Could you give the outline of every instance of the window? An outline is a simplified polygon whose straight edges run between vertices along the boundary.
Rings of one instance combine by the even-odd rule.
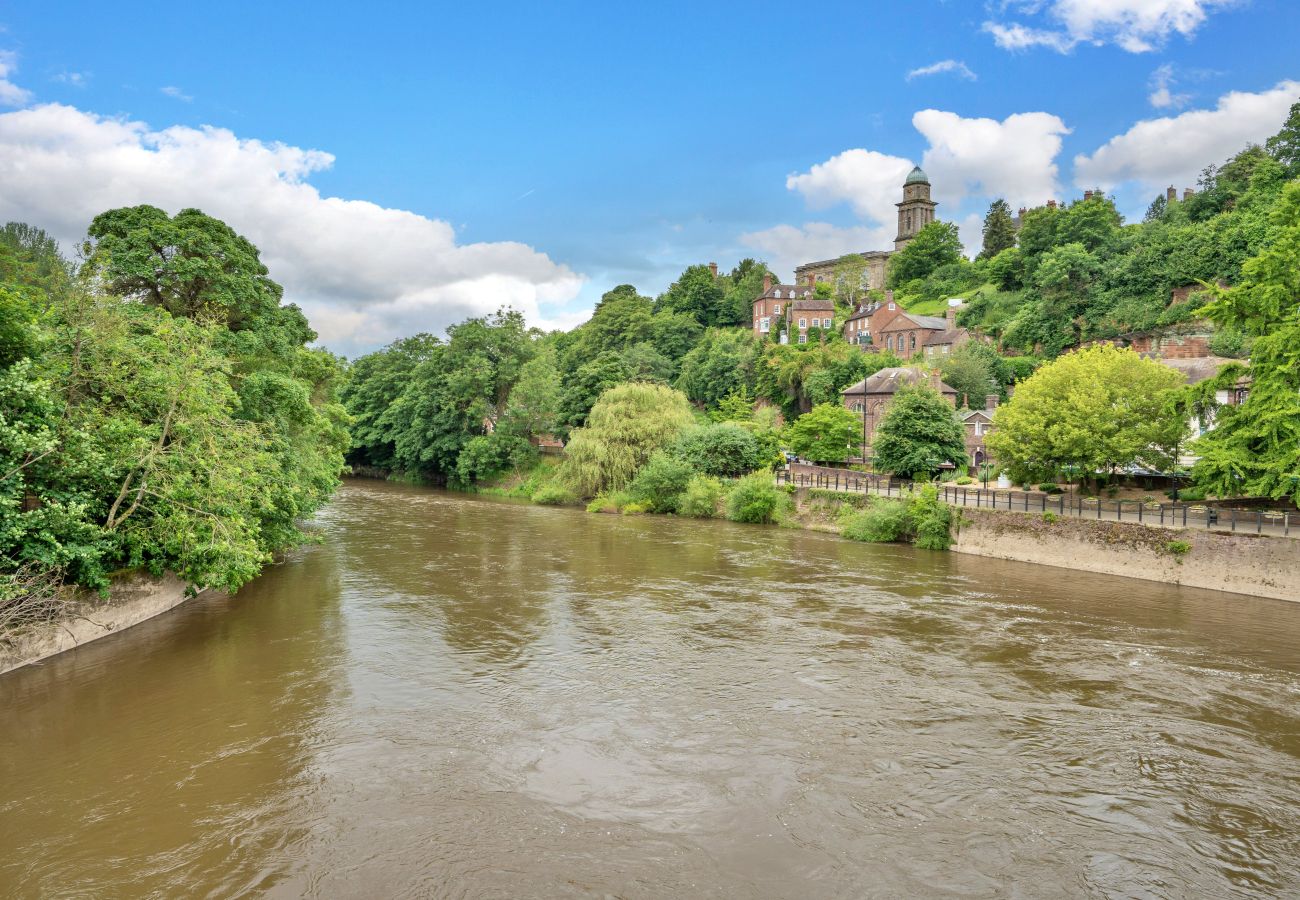
[[[807,334],[801,333],[799,336],[798,342],[801,344],[807,343]]]
[[[762,317],[760,320],[760,332],[766,333],[770,331],[770,317]]]
[[[860,400],[853,403],[853,411],[857,413],[863,413],[863,404]]]
[[[915,351],[917,344],[916,335],[914,331],[910,335],[910,350]]]
[[[778,303],[773,305],[773,315],[780,315],[782,311],[782,307],[780,303]]]
[[[807,320],[804,318],[800,318],[798,321],[798,327],[802,330],[807,328]]]
[[[974,434],[978,437],[984,435],[984,425],[977,420],[974,424]]]

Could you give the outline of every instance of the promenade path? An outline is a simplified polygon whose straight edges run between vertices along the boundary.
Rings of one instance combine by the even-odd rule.
[[[938,484],[940,499],[952,506],[1037,514],[1051,513],[1057,516],[1129,523],[1176,529],[1192,528],[1229,533],[1248,533],[1300,539],[1300,512],[1211,506],[1203,504],[1091,498],[1066,493],[1051,495],[1046,493]],[[910,481],[848,470],[823,468],[800,465],[794,469],[778,470],[777,483],[841,492],[885,496],[903,496],[914,486]]]

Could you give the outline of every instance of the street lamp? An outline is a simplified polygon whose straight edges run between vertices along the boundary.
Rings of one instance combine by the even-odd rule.
[[[986,459],[980,464],[981,474],[984,490],[988,488],[988,481],[991,468],[991,464]]]

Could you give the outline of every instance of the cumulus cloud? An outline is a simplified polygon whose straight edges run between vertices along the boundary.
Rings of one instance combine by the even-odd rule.
[[[1159,109],[1172,107],[1179,108],[1186,105],[1190,99],[1190,95],[1173,93],[1172,88],[1176,81],[1172,64],[1164,64],[1155,70],[1150,79],[1149,86],[1151,92],[1148,98],[1152,106]]]
[[[16,70],[16,56],[10,51],[0,51],[0,106],[22,106],[31,100],[31,93],[10,81],[10,77]]]
[[[930,143],[921,163],[933,182],[936,199],[953,205],[970,195],[1006,198],[1012,205],[1023,204],[1038,205],[1055,196],[1059,190],[1057,166],[1055,160],[1061,149],[1062,138],[1071,131],[1058,116],[1042,112],[1018,113],[1000,121],[987,118],[966,118],[951,112],[929,109],[915,113],[912,124]]]
[[[813,166],[807,172],[788,175],[786,182],[787,189],[799,191],[813,208],[822,208],[848,201],[859,216],[878,223],[887,222],[891,217],[900,186],[913,165],[909,160],[866,149],[851,149]]]
[[[1133,183],[1145,188],[1159,189],[1169,184],[1191,184],[1207,162],[1220,162],[1252,143],[1260,143],[1279,129],[1292,105],[1300,96],[1300,81],[1284,81],[1271,89],[1257,93],[1231,92],[1222,96],[1213,110],[1190,110],[1179,115],[1141,121],[1124,133],[1111,139],[1091,154],[1079,154],[1074,161],[1075,184],[1079,186],[1099,186],[1108,189],[1120,184]]]
[[[1112,43],[1131,53],[1149,52],[1160,46],[1174,33],[1190,39],[1214,10],[1236,4],[1240,0],[1015,0],[1001,5],[1049,27],[1012,22],[986,22],[983,29],[992,35],[998,46],[1011,50],[1022,50],[1041,45],[1065,53],[1081,43],[1099,45]]]
[[[174,127],[154,131],[142,122],[101,117],[64,105],[50,104],[0,115],[0,220],[24,220],[44,227],[66,244],[80,239],[93,215],[113,207],[149,203],[173,213],[192,206],[224,220],[259,246],[273,277],[285,286],[287,300],[301,304],[326,345],[346,353],[365,350],[418,330],[437,332],[465,316],[483,314],[507,304],[522,310],[532,324],[551,326],[544,307],[571,301],[582,285],[582,277],[525,244],[509,242],[459,244],[449,223],[364,201],[322,196],[308,179],[334,163],[330,153],[236,137],[229,129]]]
[[[909,71],[906,76],[906,80],[910,81],[916,78],[941,74],[954,74],[971,81],[977,80],[977,75],[962,61],[947,59]]]
[[[183,92],[179,87],[173,86],[165,86],[159,89],[161,93],[167,96],[187,103],[193,101],[193,97]]]

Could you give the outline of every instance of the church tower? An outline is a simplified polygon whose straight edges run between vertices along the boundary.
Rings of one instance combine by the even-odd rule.
[[[928,177],[920,167],[915,166],[904,181],[902,202],[896,204],[899,210],[898,229],[894,250],[902,250],[926,224],[935,220],[935,208],[938,204],[930,199],[931,187]]]

